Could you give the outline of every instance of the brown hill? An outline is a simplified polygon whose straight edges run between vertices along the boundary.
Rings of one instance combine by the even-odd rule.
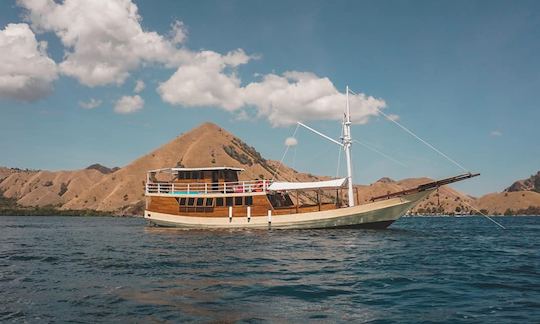
[[[530,191],[534,191],[535,192],[540,193],[540,171],[538,171],[536,175],[532,175],[532,176],[526,179],[519,180],[515,182],[509,187],[504,190],[504,192]]]
[[[12,173],[2,181],[0,183],[0,189],[6,198],[15,198],[20,205],[27,206],[61,206],[80,195],[96,182],[100,180],[104,175],[100,172],[96,170],[78,170],[74,171],[59,171],[55,172],[47,171],[22,171]]]
[[[86,169],[89,170],[93,169],[98,171],[104,174],[109,174],[115,172],[120,169],[118,168],[119,167],[109,168],[98,163],[94,164],[93,164],[87,167]]]
[[[476,200],[476,205],[479,209],[487,211],[490,214],[506,214],[504,213],[514,214],[531,207],[540,207],[540,193],[532,191],[516,191],[514,192],[492,193],[481,197]]]
[[[176,138],[161,147],[113,173],[105,176],[77,197],[67,202],[62,208],[69,209],[92,209],[105,211],[126,212],[134,212],[140,210],[143,205],[143,184],[147,170],[176,166],[202,167],[211,166],[227,166],[240,167],[246,169],[241,174],[242,179],[271,178],[278,164],[274,161],[265,160],[256,150],[228,132],[213,123],[206,123]],[[318,178],[308,174],[299,173],[284,166],[279,169],[279,177],[285,179],[305,181]]]
[[[19,170],[11,168],[4,167],[0,167],[0,182],[2,181],[10,175],[14,173],[19,172]]]
[[[286,166],[279,166],[278,162],[264,159],[255,149],[225,130],[212,123],[205,123],[175,139],[124,167],[111,169],[98,164],[93,165],[83,170],[53,172],[0,168],[0,190],[7,198],[15,198],[19,204],[26,206],[40,206],[53,205],[65,209],[88,209],[113,212],[119,214],[140,214],[144,207],[143,186],[147,170],[176,166],[200,167],[211,166],[229,166],[245,168],[245,172],[241,173],[241,179],[271,178],[277,170],[277,179],[295,181],[313,181],[329,178],[298,172]],[[515,211],[533,206],[540,206],[540,194],[532,191],[521,191],[487,195],[477,199],[468,196],[448,187],[443,186],[418,205],[413,212],[426,213],[440,213],[471,212],[471,205],[486,210],[490,213],[504,213],[508,208]],[[368,201],[371,197],[412,188],[432,180],[428,178],[414,178],[397,181],[387,178],[383,178],[370,185],[356,185],[361,202]],[[522,180],[524,188],[534,188],[535,180]],[[306,195],[299,198],[304,201],[314,198]],[[326,199],[334,199],[329,194]]]

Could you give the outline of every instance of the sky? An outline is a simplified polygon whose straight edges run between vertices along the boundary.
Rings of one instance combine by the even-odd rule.
[[[475,196],[504,189],[516,180],[540,171],[539,108],[540,78],[540,1],[228,1],[70,0],[63,1],[23,0],[0,2],[0,166],[55,170],[78,169],[97,162],[111,167],[124,165],[206,121],[215,122],[256,148],[267,158],[280,160],[286,148],[285,140],[294,134],[298,145],[290,147],[283,161],[288,165],[312,174],[343,175],[346,167],[336,145],[295,126],[299,120],[335,138],[340,136],[347,84],[357,95],[350,95],[353,138],[363,143],[353,145],[354,182],[371,183],[382,177],[397,179],[422,176],[441,178],[464,172],[382,116],[379,110],[408,128],[471,172],[481,172],[481,176],[453,186]]]

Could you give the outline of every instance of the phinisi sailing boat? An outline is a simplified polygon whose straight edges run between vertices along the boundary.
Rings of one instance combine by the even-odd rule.
[[[343,147],[347,169],[347,177],[325,181],[309,182],[289,182],[266,180],[239,181],[238,174],[244,169],[232,167],[209,167],[197,168],[175,167],[148,171],[145,185],[146,207],[144,217],[151,225],[195,229],[256,228],[263,229],[373,228],[378,229],[386,228],[406,213],[432,192],[441,186],[473,177],[479,174],[466,173],[453,177],[427,183],[411,189],[371,198],[370,202],[357,205],[352,180],[351,149],[352,142],[350,110],[348,96],[350,90],[347,86],[347,100],[343,123],[343,135],[339,142],[303,124],[298,124]],[[299,196],[310,192],[315,198],[315,203],[303,203]],[[332,201],[322,199],[334,194],[336,199]],[[346,199],[341,197],[342,188],[347,190]],[[163,174],[170,178],[163,181]]]

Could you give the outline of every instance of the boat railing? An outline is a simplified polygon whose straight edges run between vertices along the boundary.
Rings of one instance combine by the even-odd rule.
[[[162,182],[150,182],[145,184],[145,191],[147,195],[158,194],[185,195],[192,194],[202,194],[221,193],[225,194],[229,193],[243,193],[266,192],[271,183],[271,180],[251,180],[247,181],[228,182],[210,183],[184,183]]]

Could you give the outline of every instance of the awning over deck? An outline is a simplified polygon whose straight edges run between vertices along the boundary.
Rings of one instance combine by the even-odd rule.
[[[347,178],[342,178],[338,179],[332,180],[313,182],[273,182],[267,189],[273,191],[294,190],[305,190],[324,189],[341,188],[345,186],[347,182]]]

